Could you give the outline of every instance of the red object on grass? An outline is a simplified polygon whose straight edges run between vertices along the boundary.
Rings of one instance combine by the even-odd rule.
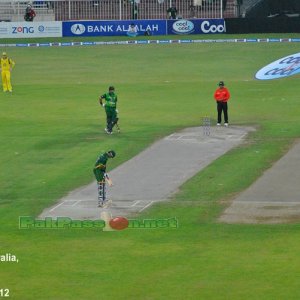
[[[122,230],[128,227],[129,223],[129,221],[124,217],[123,217],[117,216],[119,217],[116,217],[110,220],[109,223],[110,227],[116,230]]]

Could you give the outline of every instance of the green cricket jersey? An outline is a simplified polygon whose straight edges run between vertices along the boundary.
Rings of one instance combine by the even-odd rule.
[[[95,168],[99,169],[103,171],[107,170],[106,169],[106,164],[109,157],[107,153],[104,153],[100,155],[97,160],[95,164]]]
[[[102,98],[100,99],[105,99],[105,107],[116,108],[117,102],[117,95],[114,93],[106,93],[100,97]]]

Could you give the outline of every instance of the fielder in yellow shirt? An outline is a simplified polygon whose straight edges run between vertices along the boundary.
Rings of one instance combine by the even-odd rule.
[[[2,78],[3,92],[8,92],[6,91],[12,92],[11,77],[11,73],[12,69],[15,65],[15,63],[12,59],[8,58],[6,53],[4,51],[0,60],[0,67]]]

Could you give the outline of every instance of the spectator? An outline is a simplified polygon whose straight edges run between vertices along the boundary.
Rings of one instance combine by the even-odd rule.
[[[190,5],[189,8],[189,18],[196,18],[196,7],[194,5]]]
[[[177,15],[178,11],[176,7],[175,8],[175,4],[171,4],[173,5],[169,8],[168,9],[167,11],[168,15],[167,17],[170,19],[177,19]]]
[[[36,15],[36,14],[31,5],[29,4],[28,4],[25,11],[24,20],[30,22],[32,22],[34,19]]]
[[[138,7],[137,3],[134,3],[133,14],[133,19],[136,20],[138,19]]]
[[[140,2],[140,0],[129,0],[129,2],[132,6],[131,10],[132,12],[132,19],[136,20],[137,18],[138,20],[138,5]]]
[[[239,18],[241,15],[241,7],[243,4],[243,0],[237,0],[237,4],[238,14]]]
[[[151,36],[152,34],[150,30],[151,29],[147,29],[144,34],[144,36]]]
[[[100,5],[99,1],[92,1],[92,3],[95,9],[96,8],[99,6],[99,3]]]

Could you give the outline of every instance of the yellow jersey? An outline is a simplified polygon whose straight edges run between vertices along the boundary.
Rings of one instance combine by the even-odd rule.
[[[15,66],[15,62],[9,58],[1,58],[0,61],[1,70],[4,71],[10,71],[10,68],[13,68]]]

